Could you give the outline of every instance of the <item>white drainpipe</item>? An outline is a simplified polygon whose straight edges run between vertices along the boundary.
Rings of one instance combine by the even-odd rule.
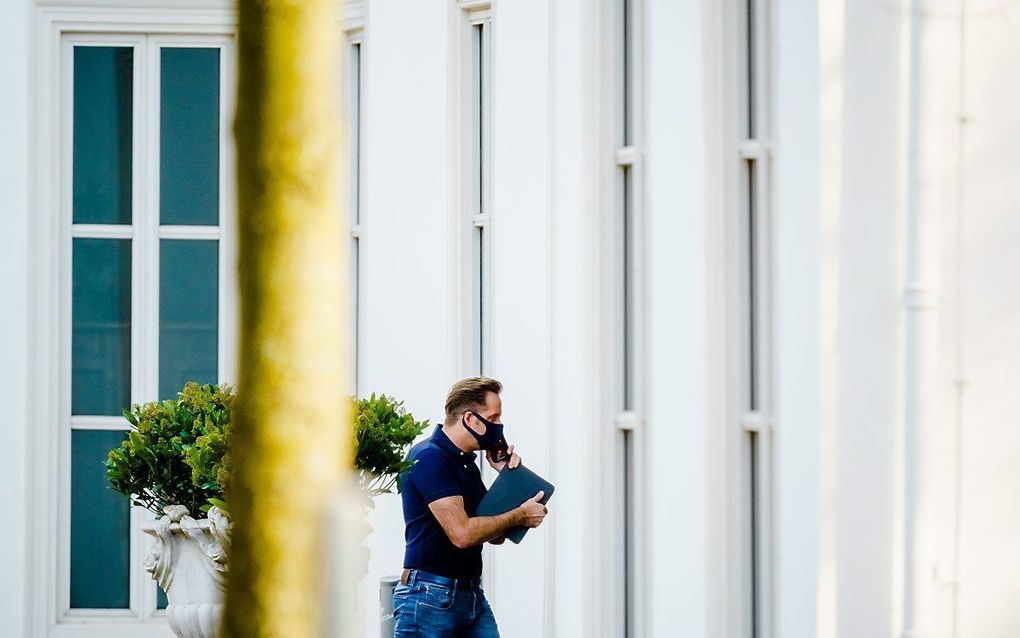
[[[935,540],[937,490],[933,470],[938,391],[937,380],[938,359],[939,261],[940,237],[936,166],[936,116],[940,108],[929,89],[933,73],[938,70],[930,32],[926,33],[924,0],[912,0],[909,33],[910,74],[908,128],[906,285],[903,296],[906,324],[905,346],[904,529],[904,615],[903,638],[930,638],[936,636],[936,555]]]

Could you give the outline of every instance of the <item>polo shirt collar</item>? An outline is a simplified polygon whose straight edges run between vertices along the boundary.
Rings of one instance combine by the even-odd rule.
[[[472,452],[466,452],[462,450],[454,443],[450,439],[442,430],[442,425],[437,425],[436,429],[432,437],[432,443],[437,447],[452,456],[459,458],[467,458],[473,461],[476,457],[476,454]]]

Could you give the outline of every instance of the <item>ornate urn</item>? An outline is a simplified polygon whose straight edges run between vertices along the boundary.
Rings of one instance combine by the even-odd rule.
[[[156,539],[145,561],[145,568],[167,594],[168,604],[166,612],[170,628],[178,638],[212,638],[218,635],[223,606],[222,601],[227,568],[226,551],[229,541],[229,521],[222,511],[215,507],[211,508],[206,519],[194,519],[183,505],[164,507],[165,516],[144,526],[143,530]]]

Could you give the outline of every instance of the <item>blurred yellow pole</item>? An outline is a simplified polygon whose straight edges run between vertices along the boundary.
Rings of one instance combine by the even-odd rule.
[[[347,319],[345,300],[347,281],[346,243],[340,232],[346,223],[342,203],[338,99],[338,20],[336,0],[239,0],[237,113],[235,122],[238,184],[240,315],[240,370],[232,449],[234,468],[231,497],[233,525],[224,632],[232,638],[286,637],[310,638],[322,635],[326,628],[327,510],[351,462],[346,393]]]

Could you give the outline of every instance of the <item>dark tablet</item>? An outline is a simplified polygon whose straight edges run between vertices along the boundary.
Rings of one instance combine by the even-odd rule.
[[[540,491],[544,492],[542,503],[547,504],[555,489],[553,485],[523,465],[514,468],[504,467],[479,505],[476,514],[480,516],[495,516],[512,510],[536,495]],[[529,529],[522,526],[509,529],[505,537],[518,545]]]

